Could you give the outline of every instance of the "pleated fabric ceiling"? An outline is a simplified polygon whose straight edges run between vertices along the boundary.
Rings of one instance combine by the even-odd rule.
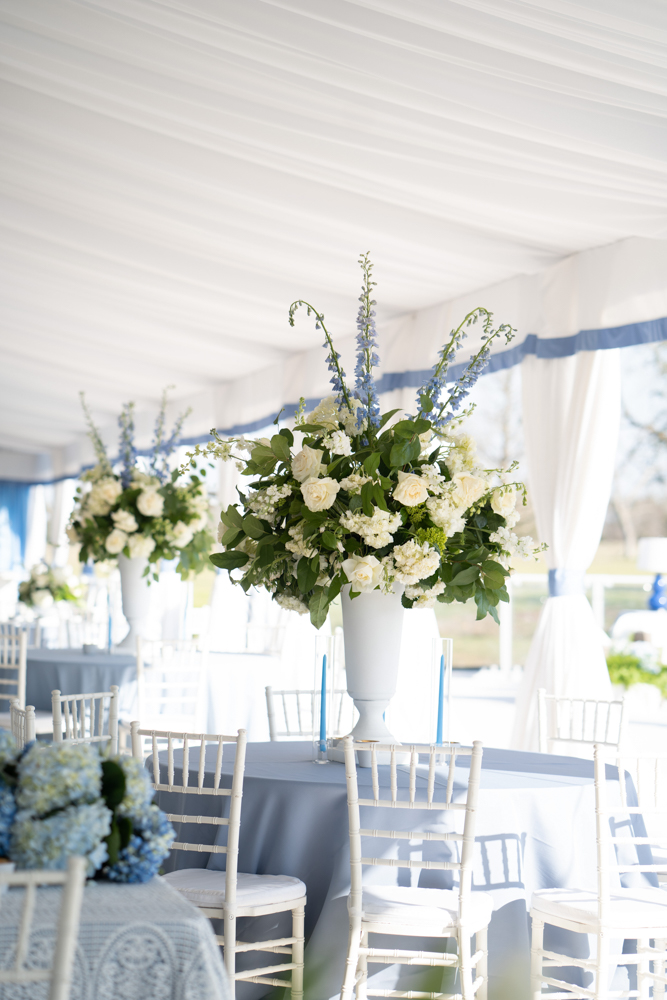
[[[0,0],[2,33],[1,172],[3,275],[0,384],[0,478],[39,480],[74,472],[86,457],[78,392],[85,388],[96,418],[109,434],[122,400],[134,399],[147,427],[164,385],[176,384],[174,410],[185,400],[195,408],[185,433],[256,424],[299,395],[316,396],[327,383],[319,332],[303,317],[290,329],[286,309],[299,296],[317,304],[349,352],[357,305],[359,252],[370,250],[376,265],[379,327],[389,353],[383,372],[389,388],[430,364],[458,304],[495,302],[498,318],[520,323],[518,343],[531,350],[529,337],[575,337],[588,329],[657,322],[645,336],[665,336],[667,252],[667,4],[637,0],[460,0],[291,0],[193,0],[157,2],[150,0]],[[577,305],[544,309],[544,302],[572,290],[576,271]],[[626,284],[622,303],[615,292],[619,279]]]

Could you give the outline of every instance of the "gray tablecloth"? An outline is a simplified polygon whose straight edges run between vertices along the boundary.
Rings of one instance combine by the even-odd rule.
[[[159,879],[143,885],[116,885],[108,883],[89,883],[85,888],[70,1000],[232,1000],[233,995],[209,921],[195,908]],[[39,889],[27,962],[28,967],[45,967],[51,961],[55,939],[54,928],[60,902],[60,888],[50,887]],[[3,896],[0,911],[0,968],[11,962],[24,890],[12,889]],[[0,1000],[45,1000],[49,991],[43,983],[30,987],[0,986]]]
[[[489,933],[489,1000],[527,1000],[529,993],[529,905],[533,889],[556,887],[596,888],[596,856],[593,764],[585,760],[485,748],[477,815],[474,890],[490,892],[495,902]],[[343,764],[313,764],[311,743],[249,744],[243,797],[239,865],[240,872],[295,875],[307,884],[306,931],[306,1000],[328,1000],[338,995],[342,980],[348,933],[349,856],[345,776]],[[437,991],[441,986],[429,972],[407,967],[375,967],[372,988]],[[159,793],[160,806],[173,812],[210,814],[221,807],[222,799]],[[173,852],[165,866],[224,868],[224,857],[180,852]],[[410,884],[408,870],[385,868],[365,869],[370,881]],[[452,873],[423,870],[419,877],[419,886],[450,888]],[[406,809],[385,820],[375,819],[371,825],[409,829],[416,818]],[[181,828],[183,840],[215,836],[215,827]],[[240,1000],[260,996],[260,987],[237,986]],[[223,783],[231,784],[232,761],[225,756]],[[587,949],[588,941],[569,934],[568,945]],[[239,936],[251,941],[255,936],[252,926],[239,927]],[[370,770],[359,770],[360,785],[370,785]],[[447,770],[445,766],[437,779],[443,796]],[[277,937],[289,933],[288,925],[276,923]],[[424,851],[447,850],[447,845],[424,845]],[[191,750],[190,767],[196,771],[198,755]],[[214,758],[207,759],[207,771],[214,769]],[[407,851],[421,850],[401,841]],[[448,822],[442,817],[429,822]]]
[[[120,697],[120,714],[122,718],[132,721],[129,717],[136,694],[136,657],[126,654],[111,654],[103,652],[88,654],[76,649],[31,649],[27,656],[26,703],[34,706],[36,710],[51,711],[51,690],[58,689],[63,694],[87,693],[108,691],[111,685],[117,685],[121,688]]]

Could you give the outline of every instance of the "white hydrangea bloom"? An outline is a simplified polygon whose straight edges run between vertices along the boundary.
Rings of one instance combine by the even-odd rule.
[[[327,430],[334,431],[339,429],[339,413],[335,397],[329,396],[321,400],[320,402],[311,413],[306,415],[305,422],[309,424],[318,424],[324,426]]]
[[[343,527],[361,536],[368,545],[377,549],[389,544],[393,541],[393,532],[397,530],[402,523],[400,513],[393,514],[376,507],[372,516],[368,516],[359,511],[348,511],[340,516],[340,522]]]
[[[424,591],[420,586],[408,586],[405,591],[406,597],[414,601],[413,607],[424,608],[433,608],[436,603],[437,596],[445,592],[446,586],[444,582],[439,580],[434,586]]]
[[[464,530],[466,522],[465,516],[457,506],[453,505],[448,495],[442,498],[438,497],[429,498],[426,503],[430,516],[435,525],[442,529],[448,538]]]
[[[302,615],[310,613],[308,607],[298,598],[288,594],[277,594],[275,597],[276,602],[283,608],[287,610],[293,610]]]
[[[407,585],[413,584],[432,575],[440,567],[440,553],[426,542],[420,543],[415,539],[411,539],[402,545],[395,547],[392,554],[396,571],[395,576],[396,580]]]
[[[340,485],[341,489],[345,490],[351,494],[356,494],[360,493],[363,485],[367,482],[371,482],[371,477],[360,473],[352,473],[348,476],[340,481]]]
[[[338,430],[323,439],[323,443],[329,450],[333,454],[344,456],[349,456],[352,452],[351,441],[349,436],[344,431]]]
[[[304,521],[297,524],[289,529],[289,534],[292,540],[286,543],[286,548],[295,555],[293,557],[297,560],[303,556],[310,558],[316,554],[316,550],[309,545],[303,538]]]

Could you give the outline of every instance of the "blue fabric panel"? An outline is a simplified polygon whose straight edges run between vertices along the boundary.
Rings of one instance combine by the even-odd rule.
[[[0,571],[9,571],[23,564],[25,553],[27,530],[27,515],[30,484],[26,483],[6,482],[0,481]]]

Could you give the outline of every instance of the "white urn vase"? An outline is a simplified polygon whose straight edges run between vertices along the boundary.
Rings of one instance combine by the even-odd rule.
[[[146,637],[150,606],[150,595],[148,581],[144,573],[149,561],[145,558],[129,558],[120,553],[118,560],[121,582],[122,606],[124,615],[128,622],[130,627],[128,632],[117,648],[131,652],[136,652],[136,641],[139,636]]]
[[[359,718],[351,734],[356,741],[378,741],[386,743],[397,743],[384,721],[384,712],[396,691],[405,608],[401,605],[401,592],[386,594],[376,590],[349,599],[349,586],[342,590],[343,629],[347,683],[347,689],[359,713]]]

